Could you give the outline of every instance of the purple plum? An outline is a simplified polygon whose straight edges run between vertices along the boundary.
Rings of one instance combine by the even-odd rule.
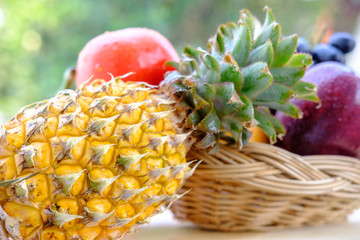
[[[276,115],[284,125],[287,131],[283,140],[278,142],[277,145],[292,152],[302,155],[330,154],[351,156],[360,158],[360,78],[346,66],[342,64],[333,62],[324,62],[311,67],[306,73],[303,80],[310,82],[318,86],[318,94],[321,101],[321,105],[307,101],[301,100],[293,100],[292,103],[299,107],[303,112],[303,119],[293,119],[279,112]]]

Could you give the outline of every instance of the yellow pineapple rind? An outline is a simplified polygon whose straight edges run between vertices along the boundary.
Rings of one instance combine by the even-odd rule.
[[[95,81],[90,85],[83,85],[79,91],[63,90],[51,99],[22,109],[14,118],[4,125],[0,125],[0,180],[8,184],[0,185],[0,233],[1,239],[52,239],[51,236],[66,240],[72,238],[85,239],[113,239],[131,231],[138,224],[146,223],[148,218],[164,209],[180,196],[175,194],[191,171],[185,157],[187,152],[189,133],[183,133],[176,123],[180,121],[174,110],[174,101],[164,96],[159,90],[148,84],[143,83],[123,82],[118,78],[114,78],[109,82]],[[26,221],[33,221],[33,224],[23,225]],[[84,229],[89,229],[89,235]]]

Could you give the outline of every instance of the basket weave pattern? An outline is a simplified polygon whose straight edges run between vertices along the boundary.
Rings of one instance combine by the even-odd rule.
[[[224,231],[255,230],[265,230],[340,222],[346,220],[347,215],[360,206],[360,160],[355,158],[331,155],[322,155],[301,157],[279,148],[267,144],[257,143],[248,143],[240,152],[236,147],[222,146],[218,154],[210,155],[204,152],[191,152],[189,157],[203,160],[192,177],[188,179],[182,190],[184,192],[191,188],[191,191],[173,204],[172,209],[177,219],[184,220],[190,220],[201,228]]]

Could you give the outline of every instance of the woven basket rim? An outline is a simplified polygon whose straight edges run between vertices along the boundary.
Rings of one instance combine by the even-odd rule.
[[[360,159],[353,157],[338,155],[319,155],[301,156],[287,151],[281,148],[268,144],[255,142],[246,144],[241,150],[234,146],[230,146],[222,145],[218,154],[210,155],[209,153],[198,151],[190,151],[190,156],[202,159],[202,163],[197,167],[196,174],[206,174],[219,181],[236,182],[242,183],[256,188],[281,194],[302,195],[310,195],[327,194],[341,196],[347,198],[360,198],[360,188],[353,191],[349,188],[352,182],[360,184]],[[342,170],[350,174],[348,176],[329,176],[320,170]],[[289,178],[280,177],[276,177],[276,174],[286,173]],[[263,162],[250,160],[248,156],[259,158]],[[346,193],[338,195],[340,190],[345,190]],[[356,178],[352,175],[358,175]]]
[[[181,192],[191,191],[178,200],[174,202],[171,208],[176,218],[183,220],[189,220],[198,226],[207,229],[224,231],[269,230],[298,227],[309,225],[319,225],[345,221],[348,214],[360,207],[360,159],[341,155],[322,155],[300,156],[269,144],[259,143],[249,143],[240,150],[236,147],[222,146],[217,154],[211,155],[209,153],[193,150],[189,152],[189,159],[200,159],[202,162],[191,177],[186,182]]]

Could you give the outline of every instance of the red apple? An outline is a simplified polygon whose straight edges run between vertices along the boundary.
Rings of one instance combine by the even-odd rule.
[[[125,81],[131,81],[146,82],[157,86],[163,79],[166,72],[174,69],[164,64],[169,61],[179,61],[179,57],[175,49],[166,37],[154,30],[143,28],[126,28],[117,31],[107,32],[96,37],[89,41],[81,51],[78,59],[76,73],[76,86],[79,87],[83,83],[90,79],[103,79],[107,81],[111,80],[110,72],[115,77],[116,77],[132,72],[135,73],[121,80]]]
[[[292,152],[303,155],[326,154],[330,154],[354,156],[360,158],[360,78],[353,73],[349,68],[344,65],[333,62],[324,62],[311,67],[306,73],[303,80],[313,83],[318,86],[318,94],[321,101],[321,105],[303,100],[293,100],[292,102],[302,110],[304,115],[302,119],[293,119],[279,112],[276,115],[283,123],[287,131],[283,140],[278,143],[278,146],[282,147]]]

